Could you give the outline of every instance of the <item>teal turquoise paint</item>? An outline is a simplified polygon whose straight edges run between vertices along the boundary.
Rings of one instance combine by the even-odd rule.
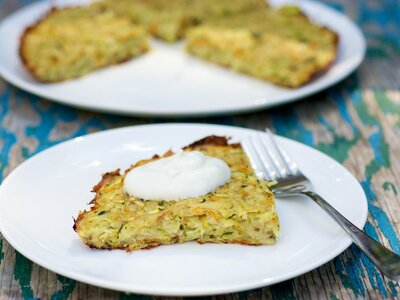
[[[316,145],[317,148],[331,156],[340,162],[343,163],[348,157],[349,150],[355,145],[360,138],[360,134],[359,130],[355,126],[347,107],[346,102],[342,94],[338,93],[337,90],[331,90],[329,94],[330,96],[330,101],[332,101],[337,108],[342,119],[351,129],[353,136],[349,139],[336,134],[334,128],[322,117],[319,118],[319,123],[324,126],[327,130],[333,137],[333,142],[329,143],[323,143]]]
[[[26,5],[29,4],[36,2],[45,1],[43,0],[19,0],[20,2]]]
[[[358,291],[357,293],[362,294],[364,297],[366,291],[364,286],[363,283],[362,279],[365,275],[364,271],[363,271],[361,262],[360,257],[360,252],[359,248],[353,245],[354,246],[350,247],[350,251],[352,254],[349,259],[344,261],[344,267],[353,287],[353,290]]]
[[[0,154],[0,183],[2,182],[4,174],[3,173],[8,161],[9,156],[11,147],[15,144],[16,140],[15,135],[6,130],[2,123],[0,126],[0,138],[3,145],[2,146]],[[0,103],[3,103],[0,106],[0,120],[3,121],[8,111],[8,107],[10,96],[10,91],[7,87],[1,96],[0,94]],[[0,235],[0,263],[4,260],[3,244],[3,240]]]
[[[367,38],[368,42],[375,42],[372,44],[378,44],[380,49],[386,47],[398,53],[400,50],[400,42],[399,38],[400,26],[400,14],[398,6],[398,1],[394,0],[386,0],[382,6],[374,9],[369,8],[368,5],[359,5],[360,10],[358,22]],[[372,30],[369,28],[379,28],[379,31]]]
[[[338,108],[341,116],[346,123],[351,127],[354,135],[351,140],[347,140],[334,134],[333,128],[322,118],[318,121],[332,133],[335,139],[333,144],[323,144],[315,145],[321,150],[328,153],[335,158],[343,162],[347,157],[349,149],[357,142],[360,137],[359,132],[355,126],[349,113],[344,98],[332,91],[332,101],[334,101]],[[355,260],[346,261],[344,264],[340,264],[336,263],[336,269],[344,285],[352,289],[356,295],[360,295],[365,296],[365,288],[361,278],[365,276],[361,267],[360,251],[356,248],[352,251],[355,256]],[[295,114],[292,111],[291,114],[283,116],[279,114],[274,115],[273,119],[273,123],[278,133],[301,141],[309,144],[314,145],[311,132],[306,131]]]
[[[41,98],[37,96],[19,89],[18,88],[14,88],[17,99],[23,99],[28,102],[34,108],[36,112],[41,111],[45,111],[43,112],[49,113],[58,119],[65,122],[72,121],[76,121],[78,117],[78,112],[71,107],[56,103],[42,100]]]
[[[385,114],[396,115],[400,115],[400,105],[392,101],[387,97],[383,91],[375,91],[374,94],[379,106]]]
[[[392,249],[399,254],[399,240],[394,229],[391,224],[386,214],[379,207],[375,206],[369,200],[369,212],[373,218],[378,224],[379,229],[388,240]],[[383,279],[381,274],[365,255],[362,254],[362,259],[365,266],[367,268],[371,283],[375,287],[379,288],[380,292],[384,294],[387,293],[383,285]],[[362,185],[369,199],[372,194],[372,199],[376,199],[375,195],[372,191],[370,187],[370,182],[364,181]],[[375,230],[373,226],[367,223],[365,230],[368,235],[377,240],[379,240]],[[398,294],[396,290],[394,290],[392,295],[394,298]]]
[[[350,97],[351,102],[354,106],[357,112],[357,113],[361,120],[365,125],[371,125],[369,126],[377,125],[377,121],[375,119],[370,113],[367,106],[362,97],[361,91],[359,89],[355,89],[354,90],[352,86],[349,86],[347,90],[348,94]]]
[[[54,105],[50,105],[45,108],[40,107],[40,102],[38,101],[31,102],[32,107],[39,116],[39,124],[32,126],[26,128],[26,134],[27,136],[35,138],[38,143],[37,148],[29,155],[33,155],[44,150],[45,149],[54,145],[60,141],[50,141],[49,138],[50,133],[54,126],[56,125],[58,118],[54,113],[53,109]]]
[[[21,152],[23,157],[26,159],[30,157],[30,152],[29,148],[25,147],[21,147]]]
[[[370,182],[367,180],[363,181],[360,182],[360,183],[367,197],[368,201],[376,201],[376,197],[375,194],[372,189],[371,186]]]
[[[379,289],[382,294],[386,297],[387,297],[387,292],[384,286],[384,283],[383,278],[381,274],[377,269],[373,263],[362,253],[361,254],[361,259],[365,267],[371,284],[374,289]],[[368,221],[365,226],[365,231],[370,237],[379,242],[379,238],[375,229]]]
[[[374,153],[375,162],[380,166],[377,168],[386,167],[390,167],[389,151],[389,147],[383,136],[381,129],[379,129],[379,130],[372,134],[369,139],[371,145]]]
[[[369,141],[374,154],[374,158],[366,168],[366,174],[367,180],[362,184],[368,195],[370,200],[376,200],[376,196],[371,187],[371,181],[374,175],[383,167],[390,167],[389,152],[389,147],[383,136],[380,124],[367,112],[367,109],[365,104],[357,98],[356,100],[357,104],[356,108],[360,116],[363,123],[376,127],[378,130],[369,137]],[[378,223],[380,230],[391,243],[391,247],[398,252],[400,248],[399,244],[399,240],[396,233],[387,216],[380,208],[371,204],[369,207],[369,211],[373,217]]]
[[[330,101],[334,103],[336,106],[340,115],[344,122],[350,126],[352,130],[352,132],[358,131],[355,126],[347,107],[345,97],[344,99],[343,94],[339,93],[337,89],[331,89],[329,95],[330,97]]]
[[[49,140],[50,133],[57,124],[58,121],[69,122],[77,121],[78,117],[77,112],[67,106],[51,103],[46,103],[46,105],[42,105],[42,100],[33,95],[20,91],[21,95],[28,99],[32,108],[39,116],[39,123],[26,129],[27,136],[35,138],[39,143],[38,147],[31,153],[24,153],[28,157],[67,139],[87,134],[94,129],[103,130],[108,129],[102,118],[95,116],[90,118],[68,137],[58,140]],[[117,117],[113,116],[108,117],[113,123],[117,123]]]
[[[388,145],[383,136],[381,127],[377,120],[369,113],[367,105],[363,100],[359,92],[353,92],[351,99],[361,120],[366,125],[376,127],[376,132],[371,135],[368,139],[369,142],[374,154],[374,158],[367,167],[365,171],[366,175],[366,181],[362,182],[362,185],[368,197],[369,202],[369,211],[371,215],[377,222],[380,230],[391,243],[391,245],[394,249],[398,249],[399,240],[392,225],[388,221],[388,217],[379,207],[372,205],[371,201],[376,200],[376,196],[372,189],[371,182],[374,175],[383,167],[390,167],[389,152]]]
[[[336,134],[335,133],[333,128],[324,118],[320,118],[319,123],[324,126],[334,139],[332,143],[322,143],[315,145],[317,149],[329,155],[341,163],[343,163],[348,157],[349,151],[359,139],[359,135],[355,133],[355,136],[349,140]]]
[[[398,190],[395,184],[391,182],[386,181],[385,183],[384,181],[383,187],[385,191],[392,191],[395,196],[399,195],[398,194]]]
[[[363,184],[368,186],[368,193],[373,197],[369,199],[376,201],[376,196],[372,191],[371,182],[373,175],[377,173],[382,167],[390,167],[389,154],[389,149],[388,145],[382,135],[380,127],[377,131],[370,136],[369,140],[372,151],[373,149],[374,158],[366,167],[365,171],[366,177],[366,184]]]
[[[54,293],[51,297],[52,300],[67,300],[74,290],[76,286],[76,281],[63,276],[57,274],[57,280],[61,283],[62,287],[61,290],[58,291]]]
[[[344,265],[345,263],[342,257],[341,256],[334,258],[334,264],[336,273],[340,278],[342,283],[345,288],[351,289],[356,296],[365,296],[365,291],[363,287],[356,286],[353,281]]]
[[[24,153],[30,156],[37,153],[58,143],[78,135],[86,134],[89,127],[83,126],[80,127],[75,134],[60,140],[49,140],[50,133],[57,124],[58,121],[61,120],[66,122],[70,122],[74,121],[78,117],[71,110],[60,105],[54,105],[52,104],[45,108],[41,108],[39,101],[31,103],[32,107],[39,116],[40,120],[37,125],[31,126],[26,129],[26,135],[34,138],[37,140],[38,144],[37,148],[31,153]],[[104,129],[106,127],[102,125],[101,129]],[[91,125],[90,121],[87,126]]]
[[[350,96],[350,101],[354,106],[362,122],[366,125],[376,127],[375,133],[368,137],[368,141],[374,154],[374,159],[370,162],[365,171],[367,179],[361,183],[367,195],[370,208],[371,202],[377,199],[372,189],[371,182],[372,177],[383,167],[390,165],[388,147],[381,132],[380,124],[376,120],[369,112],[368,108],[362,98],[362,94],[354,87],[358,79],[353,77],[343,83],[346,94]],[[365,296],[365,289],[361,278],[365,276],[361,268],[361,263],[366,267],[369,278],[371,282],[383,295],[387,295],[384,285],[383,277],[373,264],[353,245],[350,249],[356,259],[342,265],[339,260],[335,260],[335,268],[345,286],[352,289],[356,295],[360,295]],[[349,150],[361,136],[348,111],[345,99],[334,91],[331,91],[331,98],[335,103],[343,120],[351,127],[354,135],[352,141],[340,139],[334,135],[334,147],[331,145],[316,145],[319,149],[328,153],[335,158],[341,160],[345,158]],[[396,234],[393,235],[393,228],[388,220],[387,215],[376,206],[370,213],[375,220],[379,218],[387,222],[377,222],[382,233],[396,244],[398,241]],[[322,118],[318,121],[333,134],[333,130],[330,125]]]
[[[3,143],[1,152],[0,163],[0,184],[4,178],[4,170],[8,164],[10,151],[12,147],[16,142],[17,141],[15,135],[7,130],[2,126],[1,125],[0,132],[1,136],[0,137]]]
[[[33,292],[32,288],[30,284],[32,267],[32,262],[19,253],[20,252],[15,251],[16,255],[15,260],[14,273],[13,271],[14,279],[19,283],[21,294],[23,299],[35,299],[33,296]]]
[[[9,108],[11,96],[11,92],[9,87],[7,86],[4,91],[2,95],[0,95],[0,121],[1,119],[0,128],[0,139],[2,142],[2,147],[0,153],[0,184],[4,177],[4,168],[8,165],[9,159],[10,151],[13,146],[17,141],[15,134],[7,130],[5,125],[3,123],[9,111]]]
[[[378,47],[372,47],[372,46],[367,49],[366,56],[369,58],[386,58],[389,56],[385,49]]]
[[[384,228],[386,229],[384,234],[385,236],[388,240],[393,251],[400,255],[400,241],[397,236],[396,232],[392,226],[391,225],[390,221],[385,213],[384,213],[378,207],[371,204],[369,205],[369,210],[371,214],[377,222],[379,228]]]
[[[304,128],[295,112],[291,109],[288,109],[283,112],[285,113],[278,112],[272,116],[272,120],[273,126],[277,134],[299,141],[308,145],[314,145],[313,137],[312,133]]]
[[[89,129],[97,128],[99,131],[108,129],[107,128],[107,126],[98,118],[94,118],[96,117],[89,119],[85,124],[81,125],[79,129],[73,134],[73,138],[74,137],[85,135],[89,133]]]
[[[394,299],[398,294],[397,289],[399,288],[399,284],[392,281],[388,281],[388,286],[390,290],[391,294],[393,297]]]
[[[339,3],[333,2],[328,2],[329,6],[333,8],[338,11],[343,12],[344,10],[343,5]]]

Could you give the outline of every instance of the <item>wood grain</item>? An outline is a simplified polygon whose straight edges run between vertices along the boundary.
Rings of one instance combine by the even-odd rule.
[[[230,117],[193,119],[192,122],[202,122],[234,125],[263,130],[267,125],[279,134],[312,146],[326,153],[345,165],[360,181],[368,198],[369,214],[365,230],[368,234],[400,254],[400,202],[399,198],[400,176],[400,12],[397,0],[375,1],[355,1],[325,0],[327,4],[346,13],[360,25],[368,39],[368,50],[366,59],[357,71],[338,85],[303,101],[261,112]],[[67,139],[88,133],[121,126],[150,123],[160,120],[118,117],[83,111],[46,101],[16,88],[0,79],[0,182],[18,165],[36,153]],[[203,298],[222,299],[370,299],[399,298],[400,290],[399,283],[386,279],[353,244],[348,250],[320,268],[288,281],[260,289],[240,293]],[[14,250],[5,239],[0,239],[0,299],[135,299],[162,298],[126,294],[91,286],[53,273],[33,263]],[[0,4],[0,18],[30,1],[2,0]]]

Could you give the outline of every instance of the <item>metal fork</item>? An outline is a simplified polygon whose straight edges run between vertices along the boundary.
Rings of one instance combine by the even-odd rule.
[[[278,144],[275,140],[271,131],[266,128],[267,136],[260,133],[249,138],[246,149],[249,155],[252,164],[257,176],[262,177],[267,180],[274,181],[278,183],[271,187],[275,195],[280,197],[299,196],[307,196],[313,200],[329,214],[350,236],[355,244],[365,253],[381,272],[391,279],[398,281],[400,280],[400,256],[385,247],[368,236],[341,214],[317,193],[312,190],[312,186],[310,180],[300,171],[298,166]]]

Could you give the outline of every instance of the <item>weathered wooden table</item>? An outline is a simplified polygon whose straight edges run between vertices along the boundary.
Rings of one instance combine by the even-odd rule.
[[[367,1],[327,0],[327,4],[346,13],[360,25],[368,40],[368,50],[366,59],[356,73],[334,87],[297,103],[257,113],[229,117],[193,119],[189,121],[227,124],[262,129],[268,125],[279,134],[312,146],[326,153],[345,165],[359,179],[369,200],[369,215],[365,229],[368,234],[396,252],[400,253],[400,154],[400,9],[398,0]],[[18,165],[36,153],[65,140],[88,133],[122,126],[165,121],[161,119],[145,119],[121,117],[83,111],[50,102],[16,88],[0,79],[0,182]],[[303,298],[339,299],[346,298],[400,298],[400,283],[386,279],[353,244],[349,249],[330,262],[315,270],[291,280],[265,288],[235,294],[219,296],[215,298],[264,298],[282,299]],[[95,299],[114,298],[129,299],[144,298],[95,287],[55,274],[33,263],[13,249],[4,239],[0,239],[0,298],[81,299]],[[27,0],[2,0],[0,4],[0,18],[31,1]]]

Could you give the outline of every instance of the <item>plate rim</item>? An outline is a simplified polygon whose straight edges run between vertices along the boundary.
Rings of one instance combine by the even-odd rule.
[[[13,248],[35,263],[53,272],[81,282],[90,284],[99,287],[106,288],[123,292],[130,292],[144,295],[165,296],[196,296],[217,295],[250,290],[267,286],[291,279],[317,268],[330,261],[343,252],[352,244],[352,240],[343,241],[341,246],[336,251],[298,271],[288,274],[282,274],[267,282],[261,279],[255,280],[247,279],[246,283],[231,283],[229,287],[209,289],[205,291],[200,287],[190,287],[186,290],[175,291],[170,288],[158,288],[154,291],[146,285],[142,288],[135,286],[128,288],[126,283],[118,283],[103,279],[87,275],[78,275],[82,273],[72,270],[67,271],[61,270],[57,270],[62,267],[53,267],[51,263],[38,259],[25,248],[18,245],[18,241],[8,235],[7,228],[0,219],[0,231],[2,235]],[[112,134],[116,132],[135,130],[136,128],[157,127],[177,127],[184,126],[203,127],[206,129],[218,128],[243,132],[262,132],[256,129],[244,128],[236,126],[231,126],[215,124],[187,123],[155,123],[157,124],[138,125],[121,127],[88,134],[70,139],[48,148],[32,156],[19,165],[5,178],[0,186],[0,208],[4,200],[2,196],[9,182],[32,160],[45,155],[49,152],[58,150],[68,144],[73,144],[80,140],[88,139],[103,135]],[[365,193],[355,176],[345,167],[333,158],[322,152],[312,147],[294,140],[280,136],[276,136],[280,139],[286,140],[305,147],[314,151],[318,152],[326,158],[333,160],[342,167],[345,172],[358,182],[358,187],[362,193],[363,198],[361,210],[360,224],[355,224],[362,228],[365,226],[368,215],[368,201]]]
[[[248,103],[242,104],[232,107],[225,106],[219,107],[198,109],[194,110],[187,107],[184,110],[174,111],[165,110],[157,108],[142,108],[134,107],[128,110],[103,104],[98,105],[89,104],[81,100],[88,97],[79,97],[79,100],[72,96],[63,96],[54,91],[45,91],[35,83],[28,82],[13,72],[11,72],[0,63],[0,76],[13,85],[23,90],[52,102],[86,110],[118,115],[146,117],[165,117],[163,118],[185,117],[218,116],[252,112],[267,109],[297,101],[320,92],[338,83],[348,76],[357,69],[364,59],[366,54],[366,42],[364,34],[356,23],[346,15],[336,10],[325,4],[310,0],[300,0],[297,5],[313,6],[319,9],[328,11],[336,16],[345,20],[357,35],[361,42],[359,52],[347,65],[345,70],[330,80],[324,81],[320,83],[311,82],[299,88],[300,92],[294,94],[271,103],[265,100],[261,101],[249,100]],[[4,18],[0,22],[0,34],[8,22],[30,10],[34,10],[41,6],[48,5],[50,0],[46,0],[24,6]],[[290,0],[278,0],[281,4],[294,2]],[[338,55],[340,55],[340,49],[338,49]],[[341,43],[339,40],[339,48]]]

